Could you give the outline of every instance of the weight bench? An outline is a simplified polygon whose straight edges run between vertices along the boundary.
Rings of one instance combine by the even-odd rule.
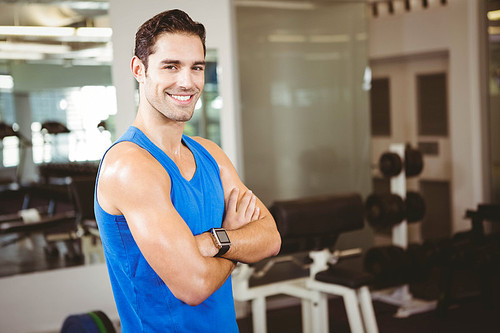
[[[361,229],[364,224],[364,212],[362,199],[358,194],[350,195],[333,195],[294,200],[274,202],[270,210],[275,219],[282,238],[282,247],[279,255],[269,260],[261,270],[257,271],[254,265],[239,264],[233,276],[234,299],[241,301],[251,301],[254,332],[266,332],[266,297],[281,294],[301,298],[303,332],[325,333],[329,332],[328,303],[328,294],[343,297],[351,332],[378,332],[369,290],[367,286],[371,279],[371,275],[361,272],[355,272],[334,267],[338,260],[346,256],[359,254],[361,250],[332,251],[340,233]],[[265,275],[276,263],[291,261],[304,268],[309,268],[309,276],[281,281],[254,287],[249,286],[250,277]],[[296,255],[304,252],[308,254],[309,261],[300,261]]]
[[[93,211],[93,197],[95,182],[95,177],[74,177],[65,187],[55,186],[66,189],[56,191],[44,186],[34,186],[29,189],[29,194],[45,195],[50,198],[49,203],[48,214],[41,214],[38,209],[33,209],[32,213],[36,213],[29,221],[25,221],[20,213],[9,215],[10,220],[5,217],[0,216],[0,248],[22,240],[36,234],[43,235],[46,253],[51,256],[56,257],[60,254],[55,243],[64,241],[68,250],[67,259],[79,262],[85,259],[82,250],[82,236],[91,234],[94,243],[99,237]],[[55,213],[56,203],[67,199],[70,210]],[[23,207],[29,200],[25,197]],[[12,236],[3,240],[3,236]]]

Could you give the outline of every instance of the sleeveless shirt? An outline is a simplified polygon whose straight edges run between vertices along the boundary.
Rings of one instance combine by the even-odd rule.
[[[227,279],[223,285],[202,303],[196,306],[191,306],[176,298],[163,281],[150,266],[142,254],[133,238],[124,215],[109,215],[99,204],[96,193],[94,193],[94,208],[116,305],[120,318],[122,332],[238,332],[232,292],[231,277]],[[150,153],[165,169],[171,180],[171,199],[174,206],[195,236],[215,227],[221,227],[224,211],[224,197],[219,168],[216,162],[206,149],[190,137],[183,135],[182,140],[192,153],[196,163],[196,172],[190,181],[186,180],[181,174],[176,164],[139,129],[132,126],[114,144],[125,141],[133,142]],[[167,253],[164,260],[168,260]]]

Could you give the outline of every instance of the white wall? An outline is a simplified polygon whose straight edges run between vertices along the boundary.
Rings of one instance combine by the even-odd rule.
[[[17,333],[50,332],[58,332],[62,326],[64,320],[68,315],[85,313],[96,310],[100,310],[107,314],[112,321],[118,320],[118,315],[114,301],[107,271],[105,264],[97,264],[77,267],[30,274],[19,275],[0,279],[0,332]]]
[[[485,200],[482,170],[485,158],[482,153],[483,149],[481,144],[483,132],[482,121],[480,82],[480,50],[479,43],[480,37],[479,10],[480,0],[449,0],[447,6],[441,6],[437,1],[431,2],[432,6],[426,9],[416,9],[409,12],[397,12],[393,15],[386,14],[370,19],[369,34],[369,59],[380,59],[414,55],[444,51],[449,51],[449,98],[450,132],[452,163],[452,200],[453,232],[470,228],[470,221],[463,218],[466,209],[475,208],[477,204]]]
[[[133,55],[135,34],[137,29],[142,23],[156,14],[166,10],[178,8],[184,10],[196,21],[203,23],[207,31],[206,45],[208,49],[216,49],[218,54],[218,63],[220,67],[220,91],[224,105],[220,115],[221,123],[222,148],[231,159],[242,177],[241,149],[239,105],[238,77],[236,68],[237,64],[233,19],[233,8],[230,0],[212,0],[208,1],[190,0],[156,0],[130,1],[110,0],[110,7],[111,25],[113,29],[113,81],[116,88],[118,113],[116,117],[117,135],[123,133],[135,118],[136,106],[134,91],[135,83],[130,70],[130,60]]]

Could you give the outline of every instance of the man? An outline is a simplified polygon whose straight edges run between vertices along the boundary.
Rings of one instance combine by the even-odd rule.
[[[278,253],[281,242],[274,220],[267,209],[241,182],[230,160],[216,144],[201,138],[190,138],[183,135],[184,124],[192,117],[196,103],[204,87],[205,49],[205,28],[179,9],[161,13],[144,23],[137,32],[135,54],[131,62],[132,73],[139,84],[140,99],[137,116],[132,126],[107,152],[103,158],[97,180],[95,200],[95,210],[115,299],[120,316],[123,332],[237,332],[230,277],[236,262],[255,262]]]

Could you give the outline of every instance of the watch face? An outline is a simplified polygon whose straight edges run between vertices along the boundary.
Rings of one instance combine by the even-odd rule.
[[[230,241],[225,230],[215,230],[216,235],[220,242],[220,243],[224,244],[225,243],[229,243]]]

